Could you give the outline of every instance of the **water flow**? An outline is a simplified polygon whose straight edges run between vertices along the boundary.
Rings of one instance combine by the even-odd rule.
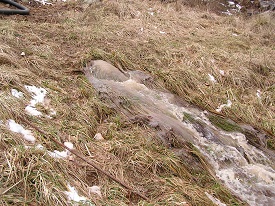
[[[250,205],[265,206],[275,206],[275,172],[273,163],[274,159],[248,143],[244,134],[236,132],[226,132],[214,127],[206,116],[206,112],[190,106],[175,101],[175,96],[168,92],[162,92],[158,90],[150,89],[142,83],[148,79],[148,74],[140,72],[130,72],[119,81],[117,79],[118,72],[124,75],[114,67],[107,68],[105,63],[103,72],[108,72],[108,78],[102,79],[102,75],[100,75],[100,61],[93,61],[91,68],[86,68],[85,73],[89,80],[93,85],[101,94],[105,94],[122,111],[127,112],[121,101],[116,101],[120,99],[127,100],[128,104],[133,106],[135,114],[143,115],[150,117],[148,124],[159,128],[163,131],[173,130],[175,134],[181,137],[184,141],[188,141],[194,144],[206,158],[215,171],[216,175],[232,192]],[[182,121],[188,117],[196,121]],[[112,79],[112,74],[116,76]],[[200,127],[196,122],[200,123]]]

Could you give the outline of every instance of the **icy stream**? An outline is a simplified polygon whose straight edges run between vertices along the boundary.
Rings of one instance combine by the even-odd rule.
[[[92,62],[90,66],[85,69],[85,73],[87,77],[96,90],[113,104],[125,112],[148,116],[150,119],[149,126],[161,128],[162,131],[171,130],[184,140],[191,142],[198,148],[208,161],[213,168],[218,178],[237,196],[250,205],[261,206],[271,206],[275,204],[275,179],[274,156],[270,155],[275,153],[266,153],[249,144],[244,134],[236,132],[225,132],[211,124],[205,112],[193,107],[178,101],[176,97],[167,91],[154,89],[148,85],[151,79],[149,75],[139,71],[123,72],[109,64],[100,60]],[[196,122],[200,122],[201,127],[195,123],[184,121],[185,116],[192,117]],[[127,111],[125,104],[132,105],[133,111]]]

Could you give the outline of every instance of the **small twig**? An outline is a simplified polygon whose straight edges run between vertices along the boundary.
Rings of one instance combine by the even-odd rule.
[[[57,144],[62,147],[66,149],[90,165],[108,177],[121,185],[125,188],[129,190],[130,193],[133,193],[139,196],[144,199],[144,200],[149,201],[149,198],[137,191],[136,191],[131,187],[125,183],[108,173],[100,168],[97,164],[86,158],[75,150],[73,150],[69,148],[51,136],[46,134],[46,132],[45,132],[38,127],[34,125],[27,120],[23,118],[16,115],[21,121],[27,124],[39,132],[44,136],[49,138],[49,139]]]

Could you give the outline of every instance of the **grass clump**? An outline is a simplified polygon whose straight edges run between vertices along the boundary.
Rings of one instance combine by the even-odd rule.
[[[224,118],[214,115],[211,115],[208,117],[211,123],[221,129],[225,131],[230,132],[242,131],[240,127],[238,125],[231,121],[227,120]]]

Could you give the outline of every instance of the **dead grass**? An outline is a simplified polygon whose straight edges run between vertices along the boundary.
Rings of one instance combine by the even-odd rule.
[[[209,174],[200,154],[189,145],[182,145],[185,156],[177,155],[163,146],[157,139],[153,130],[146,127],[125,122],[122,115],[118,114],[108,107],[100,100],[92,87],[83,76],[70,73],[80,68],[90,59],[101,59],[110,61],[115,65],[128,70],[146,70],[161,80],[167,88],[181,97],[208,110],[214,110],[229,99],[233,102],[233,106],[222,111],[224,115],[275,133],[274,84],[274,16],[267,13],[247,19],[238,16],[230,17],[221,17],[211,13],[192,10],[181,5],[167,4],[145,1],[102,1],[87,8],[78,2],[56,3],[52,6],[31,5],[32,15],[27,17],[17,16],[1,16],[0,25],[1,44],[0,53],[1,72],[0,77],[0,120],[5,121],[18,115],[26,116],[27,119],[62,142],[71,140],[79,151],[95,160],[101,167],[148,196],[152,202],[146,202],[135,197],[130,197],[126,190],[77,159],[73,161],[51,159],[45,152],[30,148],[25,150],[24,145],[31,145],[1,125],[0,143],[1,205],[68,205],[64,192],[68,183],[76,187],[80,194],[89,198],[97,205],[183,205],[183,201],[190,205],[209,205],[214,204],[206,197],[205,192],[212,194],[228,205],[245,205],[231,194]],[[23,86],[27,84],[47,88],[51,106],[57,110],[57,116],[52,119],[31,117],[25,114],[24,109],[30,98]],[[42,135],[34,131],[38,143],[43,144],[48,150],[61,149]],[[102,187],[103,198],[87,193],[87,187],[96,184]],[[18,100],[9,94],[13,87],[25,93],[25,98]],[[93,136],[100,131],[106,140],[95,143]],[[217,83],[211,83],[208,78],[208,72],[216,78]],[[256,95],[257,88],[261,90],[262,98],[258,99]],[[220,75],[219,70],[225,70],[225,76]],[[27,55],[20,55],[23,50]]]

